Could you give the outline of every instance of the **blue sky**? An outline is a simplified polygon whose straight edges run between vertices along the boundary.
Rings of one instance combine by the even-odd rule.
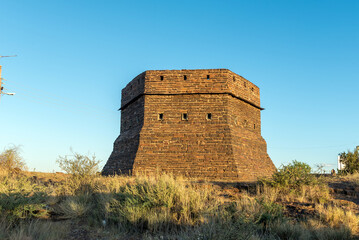
[[[243,76],[260,87],[262,106],[267,109],[262,112],[262,134],[268,145],[268,153],[277,167],[295,159],[312,165],[328,164],[327,169],[336,168],[337,153],[359,146],[358,78],[359,74],[359,1],[286,1],[267,0],[237,1],[110,1],[58,1],[36,1],[0,0],[0,55],[19,55],[15,58],[0,58],[6,91],[17,92],[16,96],[2,96],[0,102],[0,150],[13,144],[22,146],[22,154],[30,169],[40,171],[58,171],[56,160],[58,156],[70,154],[70,146],[75,152],[96,154],[104,165],[112,150],[113,143],[119,133],[119,121],[120,91],[130,80],[143,71],[153,69],[178,69],[227,68]]]

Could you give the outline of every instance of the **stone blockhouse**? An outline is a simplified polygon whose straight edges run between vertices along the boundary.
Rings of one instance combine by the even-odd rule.
[[[202,179],[225,181],[253,181],[262,176],[269,176],[275,171],[275,167],[267,153],[266,143],[261,134],[261,112],[259,88],[251,82],[227,69],[209,69],[205,70],[154,70],[146,71],[137,76],[122,90],[121,111],[121,133],[114,143],[114,148],[112,153],[103,169],[103,174],[135,174],[164,172]]]

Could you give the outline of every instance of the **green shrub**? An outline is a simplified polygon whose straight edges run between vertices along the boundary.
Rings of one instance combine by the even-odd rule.
[[[62,170],[71,175],[70,179],[72,187],[75,191],[80,188],[83,188],[83,185],[89,186],[93,182],[93,178],[99,170],[99,165],[100,161],[96,160],[96,156],[94,155],[90,157],[88,156],[73,152],[73,153],[70,157],[66,155],[58,157],[57,162]],[[81,190],[86,190],[85,188]]]
[[[317,179],[311,172],[311,168],[308,164],[294,160],[287,165],[284,165],[276,172],[272,175],[272,179],[268,180],[262,180],[263,183],[268,184],[275,187],[280,187],[292,189],[298,189],[302,186],[307,185],[314,185],[319,183]]]
[[[349,150],[347,151],[349,152],[344,152],[340,153],[340,160],[344,165],[344,169],[340,171],[342,172],[340,173],[347,174],[353,174],[359,172],[359,149],[357,148],[355,148],[353,152]]]

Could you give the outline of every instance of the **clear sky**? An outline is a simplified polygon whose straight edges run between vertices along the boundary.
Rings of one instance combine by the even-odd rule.
[[[70,146],[75,152],[96,154],[104,165],[112,150],[114,140],[119,134],[119,122],[120,90],[134,77],[145,70],[227,68],[241,75],[260,87],[262,108],[262,134],[268,145],[268,153],[277,167],[295,159],[312,165],[328,164],[327,169],[336,168],[337,153],[359,146],[359,113],[358,109],[359,67],[359,0],[322,0],[299,1],[277,0],[196,1],[192,0],[172,1],[145,1],[39,0],[30,1],[0,0],[0,55],[19,55],[15,58],[0,58],[7,91],[16,92],[16,96],[2,96],[0,102],[0,150],[13,144],[22,146],[22,154],[30,170],[45,171],[58,171],[56,160],[58,156],[70,154]]]

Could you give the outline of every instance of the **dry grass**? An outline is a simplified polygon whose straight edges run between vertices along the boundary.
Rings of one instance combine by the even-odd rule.
[[[274,202],[278,201],[283,202],[289,202],[312,203],[326,203],[332,199],[329,192],[329,187],[325,184],[319,184],[317,185],[303,185],[295,189],[289,188],[275,187],[267,186],[269,185],[258,186],[257,191],[257,195],[261,195],[266,198],[267,201]]]
[[[65,239],[68,232],[68,224],[61,222],[47,222],[35,220],[27,223],[20,223],[19,226],[12,230],[12,232],[8,235],[8,239],[15,240],[52,240]]]
[[[328,205],[327,206],[320,204],[319,203],[316,207],[316,211],[318,212],[321,222],[322,221],[327,224],[331,227],[339,228],[344,227],[351,230],[352,233],[357,234],[359,233],[359,216],[358,216],[352,211],[348,210],[344,210],[340,207]]]
[[[355,174],[342,175],[338,177],[339,179],[344,181],[351,182],[359,186],[359,173],[353,173]]]
[[[90,181],[75,180],[70,176],[63,174],[35,173],[25,172],[14,175],[0,169],[0,209],[2,217],[0,221],[0,239],[66,239],[72,234],[69,227],[75,225],[87,229],[86,238],[80,236],[76,239],[240,239],[352,239],[358,232],[358,216],[349,209],[344,210],[333,202],[326,184],[301,185],[295,189],[259,185],[255,194],[233,188],[233,192],[229,192],[218,186],[208,183],[199,183],[180,177],[174,177],[170,175],[163,175],[136,177],[116,176],[110,177],[92,176]],[[304,219],[287,216],[286,202],[309,203],[315,207],[315,211]]]

